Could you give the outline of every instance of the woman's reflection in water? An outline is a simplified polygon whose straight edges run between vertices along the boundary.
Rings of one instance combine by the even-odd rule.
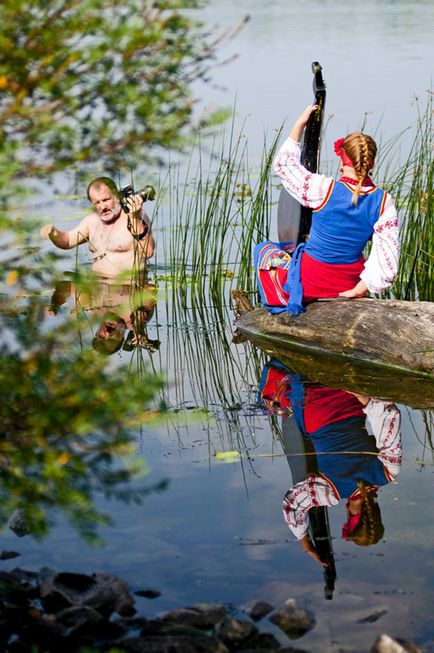
[[[384,533],[377,497],[378,488],[394,480],[399,472],[402,455],[400,431],[400,412],[393,403],[307,382],[303,383],[300,377],[278,362],[270,361],[263,370],[260,387],[260,400],[269,413],[283,415],[282,426],[283,444],[292,472],[293,486],[286,492],[283,503],[284,520],[300,542],[303,549],[322,566],[332,564],[323,553],[312,535],[311,513],[319,506],[328,507],[337,505],[340,499],[346,499],[347,518],[342,530],[342,537],[362,546],[378,543]],[[366,419],[370,424],[372,435],[367,432]],[[297,459],[296,453],[307,455]]]

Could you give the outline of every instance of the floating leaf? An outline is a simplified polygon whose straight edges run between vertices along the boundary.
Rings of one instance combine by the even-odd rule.
[[[233,450],[235,451],[219,452],[215,454],[215,458],[223,462],[227,463],[231,463],[238,462],[240,459],[240,452]]]

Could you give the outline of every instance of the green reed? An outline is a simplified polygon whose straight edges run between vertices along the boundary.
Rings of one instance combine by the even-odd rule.
[[[272,182],[271,166],[281,133],[279,129],[269,147],[265,142],[259,164],[251,165],[244,136],[235,137],[233,126],[227,139],[208,148],[201,140],[185,165],[170,166],[165,180],[160,184],[158,204],[155,208],[153,222],[158,244],[156,252],[156,278],[160,288],[159,312],[166,310],[162,322],[168,325],[168,350],[163,367],[169,378],[176,379],[175,389],[166,393],[167,405],[178,408],[192,402],[199,407],[219,406],[230,410],[246,401],[249,383],[258,377],[263,360],[262,356],[250,356],[248,347],[235,347],[232,342],[232,316],[229,299],[231,288],[240,288],[255,292],[256,287],[252,262],[252,246],[269,237],[270,226],[273,222],[279,185]],[[391,193],[398,207],[402,229],[402,248],[400,273],[388,296],[407,298],[432,299],[432,198],[431,103],[420,113],[416,128],[406,130],[381,146],[377,164],[377,176]],[[409,152],[403,164],[399,163],[400,150]],[[189,387],[185,387],[185,378],[193,379]]]
[[[394,199],[398,211],[400,226],[401,253],[398,276],[387,296],[392,295],[397,298],[411,300],[419,299],[429,301],[434,301],[434,286],[433,269],[434,265],[433,172],[433,103],[432,94],[429,94],[428,101],[423,109],[417,100],[418,119],[414,130],[406,130],[411,140],[408,154],[403,164],[397,168],[395,163],[398,157],[403,133],[390,142],[382,158],[382,164],[384,179],[383,183]]]
[[[259,163],[251,165],[244,136],[235,137],[233,123],[227,140],[208,148],[199,140],[186,166],[171,166],[166,179],[160,189],[161,200],[153,216],[160,232],[158,249],[159,265],[164,271],[160,278],[169,282],[172,294],[173,311],[190,305],[194,313],[202,312],[210,302],[217,308],[227,302],[230,290],[235,287],[254,290],[255,286],[252,264],[252,246],[268,237],[275,210],[277,185],[273,186],[271,166],[282,131],[277,131],[269,146],[265,141]],[[433,224],[432,95],[425,108],[417,105],[418,119],[415,127],[409,128],[382,145],[377,165],[377,177],[394,198],[400,218],[402,248],[399,273],[394,285],[385,295],[398,298],[432,300],[434,295],[433,260],[434,229]],[[400,163],[403,151],[407,152],[404,162]]]
[[[242,135],[234,137],[233,125],[227,143],[223,142],[218,150],[215,144],[208,152],[201,141],[189,161],[182,179],[179,168],[170,168],[167,180],[160,191],[165,197],[154,214],[154,220],[161,234],[164,273],[161,278],[171,282],[174,304],[183,305],[186,301],[197,310],[211,299],[217,307],[233,285],[252,286],[252,269],[251,256],[253,243],[267,237],[271,220],[271,190],[270,167],[280,133],[276,135],[270,147],[265,144],[260,166],[250,167],[245,139]],[[216,163],[213,170],[207,162]],[[158,258],[157,268],[162,267]],[[160,246],[157,256],[161,256]]]

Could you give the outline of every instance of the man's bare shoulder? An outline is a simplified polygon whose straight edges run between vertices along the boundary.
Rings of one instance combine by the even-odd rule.
[[[97,213],[95,212],[91,212],[83,217],[80,222],[78,226],[81,230],[94,231],[98,228],[101,222]]]
[[[83,223],[88,222],[92,223],[96,220],[99,220],[98,214],[96,212],[92,212],[88,214],[87,214],[82,218],[81,222]]]

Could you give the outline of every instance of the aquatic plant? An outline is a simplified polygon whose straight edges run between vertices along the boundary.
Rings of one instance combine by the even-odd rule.
[[[397,298],[412,300],[416,299],[434,301],[434,201],[433,189],[434,173],[433,150],[433,96],[430,92],[425,107],[421,107],[420,100],[415,100],[418,114],[415,130],[412,130],[408,156],[398,169],[392,167],[391,162],[398,160],[400,139],[390,142],[387,154],[389,161],[383,159],[384,175],[384,185],[394,197],[398,211],[401,229],[401,252],[398,276],[390,292]]]
[[[280,135],[280,129],[275,135],[270,146],[265,143],[259,165],[249,166],[247,142],[242,134],[235,138],[233,123],[227,142],[223,139],[218,150],[215,142],[209,151],[200,140],[181,176],[180,168],[171,167],[159,193],[164,198],[154,213],[154,222],[160,243],[156,262],[157,268],[165,271],[164,275],[157,274],[157,280],[166,281],[172,290],[173,305],[184,305],[187,300],[194,310],[199,310],[211,300],[216,307],[220,306],[233,284],[253,288],[251,252],[253,243],[268,237],[273,203],[270,169]]]
[[[200,139],[188,163],[183,169],[172,167],[160,188],[161,201],[154,215],[160,244],[157,265],[165,273],[158,278],[171,287],[173,304],[184,305],[188,302],[194,311],[211,301],[216,307],[225,303],[231,287],[240,287],[252,292],[255,288],[251,255],[253,244],[268,238],[275,213],[278,185],[273,185],[271,165],[282,131],[277,131],[269,146],[265,141],[259,165],[250,165],[247,144],[242,134],[235,138],[233,123],[227,142],[223,140],[218,151],[215,146],[208,152]],[[384,295],[408,299],[432,299],[434,295],[433,268],[433,250],[434,234],[433,203],[432,94],[424,110],[418,105],[418,117],[415,127],[406,130],[380,147],[381,157],[377,162],[377,179],[394,197],[400,215],[402,249],[399,275],[391,290]],[[404,150],[408,153],[403,163],[398,164]]]

